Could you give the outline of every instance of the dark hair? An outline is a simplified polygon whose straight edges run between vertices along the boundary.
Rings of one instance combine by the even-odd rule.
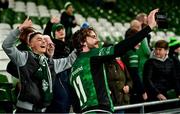
[[[28,41],[28,35],[33,32],[35,32],[36,29],[32,27],[27,27],[29,28],[25,28],[21,33],[19,37],[19,39],[22,43],[27,44],[28,43],[27,39]]]
[[[169,46],[168,47],[168,42],[164,40],[158,40],[155,44],[155,48],[165,48],[163,49],[168,50]]]
[[[91,27],[87,28],[78,30],[74,33],[72,37],[73,41],[73,45],[75,49],[77,49],[78,52],[81,52],[82,50],[83,45],[84,47],[83,43],[86,41],[86,37],[89,36],[91,31],[94,31],[96,33],[94,29]]]
[[[31,33],[30,33],[28,37],[29,41],[30,42],[34,36],[38,34],[43,34],[40,32],[33,32]]]

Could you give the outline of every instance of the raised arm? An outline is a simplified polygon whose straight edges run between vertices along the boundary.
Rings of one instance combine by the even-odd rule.
[[[52,59],[54,60],[54,68],[56,73],[58,73],[70,68],[71,68],[72,65],[76,59],[77,55],[76,54],[76,50],[73,50],[69,56],[65,58],[56,59]]]
[[[12,61],[18,66],[22,66],[26,63],[27,53],[19,51],[16,47],[15,44],[16,41],[18,36],[21,32],[22,31],[27,27],[31,27],[32,25],[31,19],[30,21],[28,17],[17,29],[11,31],[10,33],[4,41],[2,45],[2,47],[5,52]]]
[[[157,24],[155,20],[155,13],[158,12],[158,9],[154,9],[156,10],[151,11],[149,15],[148,16],[148,26],[143,29],[133,36],[132,37],[122,41],[115,45],[115,51],[114,49],[115,56],[121,56],[125,54],[125,53],[131,49],[145,38],[149,32],[151,32],[152,29],[157,26]]]

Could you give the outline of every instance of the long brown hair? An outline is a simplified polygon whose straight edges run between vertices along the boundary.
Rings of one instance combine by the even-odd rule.
[[[73,41],[73,45],[75,49],[77,49],[78,52],[81,52],[84,45],[83,45],[86,40],[86,37],[89,36],[91,31],[94,31],[96,35],[96,33],[95,30],[91,27],[87,28],[86,28],[78,30],[74,33],[72,37]]]

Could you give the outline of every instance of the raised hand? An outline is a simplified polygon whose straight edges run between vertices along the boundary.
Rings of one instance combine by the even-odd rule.
[[[51,23],[59,23],[60,21],[61,20],[57,17],[52,17],[51,19]]]
[[[19,30],[22,31],[23,31],[23,29],[30,27],[32,27],[32,23],[31,18],[30,20],[28,16],[23,23],[19,26]]]
[[[160,9],[156,9],[152,10],[149,14],[147,19],[148,23],[148,24],[150,27],[152,29],[157,26],[156,20],[155,19],[155,15],[159,10]]]

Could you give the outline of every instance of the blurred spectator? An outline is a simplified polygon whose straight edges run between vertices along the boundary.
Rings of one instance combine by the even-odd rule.
[[[65,30],[66,34],[65,41],[69,46],[70,49],[73,48],[72,45],[72,38],[71,40],[72,32],[72,28],[76,26],[77,24],[75,17],[73,14],[74,9],[72,3],[70,2],[66,2],[66,4],[64,6],[65,10],[62,14],[60,18],[60,23],[64,25]]]
[[[142,28],[141,22],[135,19],[131,21],[130,24],[130,29],[137,29],[135,30],[140,31]]]
[[[141,25],[143,29],[146,25],[147,27],[147,14],[143,13],[139,13],[136,17],[136,21],[137,19],[141,24]]]
[[[147,14],[142,12],[143,13],[139,13],[136,17],[136,21],[137,19],[141,24],[142,28],[143,28],[147,26]],[[148,42],[147,43],[150,48],[150,41],[151,35],[149,34],[147,35],[145,40],[148,40],[144,42]]]
[[[69,113],[71,104],[72,104],[72,96],[68,81],[69,79],[70,68],[56,75],[55,80],[55,82],[53,90],[53,100],[47,111],[47,112],[64,113]],[[44,34],[51,34],[51,38],[53,42],[55,45],[55,51],[53,57],[54,58],[56,59],[61,58],[67,57],[70,53],[70,50],[65,42],[65,37],[66,35],[64,26],[61,24],[59,22],[58,18],[54,17],[52,17],[50,21],[47,24],[44,31]]]
[[[179,82],[180,84],[180,69],[179,71],[180,67],[180,57],[179,59],[180,53],[180,40],[179,40],[175,37],[170,37],[169,48],[170,48],[169,51],[169,56],[174,62],[175,67],[174,67],[176,70],[176,75]],[[178,93],[179,96],[180,90],[176,92]]]
[[[147,37],[150,38],[149,35],[149,33],[143,40],[141,43],[141,44],[138,50],[137,49],[137,53],[139,57],[139,61],[138,70],[141,81],[143,80],[142,76],[144,64],[147,59],[149,59],[150,54],[151,50],[148,43],[147,38]],[[132,29],[137,29],[135,30],[139,31],[141,30],[143,25],[146,25],[147,27],[147,21],[146,23],[147,19],[147,16],[143,13],[144,14],[140,14],[137,16],[138,18],[131,21],[130,25],[130,29],[129,28],[127,31],[125,35],[125,38],[129,30]],[[144,22],[146,24],[141,23]],[[140,21],[136,20],[139,19]],[[141,20],[142,22],[140,22]]]
[[[49,35],[43,35],[43,37],[45,40],[47,44],[47,47],[45,55],[50,58],[52,58],[54,54],[55,47],[54,44],[51,39]]]
[[[5,9],[7,9],[9,5],[9,0],[0,0],[0,8]]]
[[[143,40],[141,43],[141,44],[138,50],[137,49],[137,53],[139,57],[138,70],[141,81],[143,80],[143,68],[145,63],[148,58],[149,60],[149,58],[151,51],[151,50],[148,43],[147,38],[151,38],[149,37],[150,35],[148,34]],[[146,14],[142,13],[139,14],[139,16],[138,14],[136,18],[139,20],[134,19],[136,20],[132,20],[130,26],[131,24],[131,29],[135,29],[139,31],[146,25],[147,27],[147,18]]]
[[[139,50],[140,44],[140,43],[138,44],[125,54],[122,59],[123,59],[123,61],[126,65],[131,77],[133,82],[133,86],[131,98],[131,102],[130,102],[131,104],[138,103],[145,101],[146,101],[147,97],[148,97],[145,91],[144,86],[140,79],[138,68],[139,68],[139,56],[137,52],[138,48]],[[130,38],[138,32],[136,29],[131,29],[126,33],[126,37],[124,38],[128,39]],[[138,112],[140,111],[139,108],[135,110],[131,110],[134,112]]]
[[[114,106],[119,106],[126,105],[130,103],[130,91],[132,88],[132,84],[133,86],[132,80],[127,69],[125,65],[121,60],[120,58],[115,58],[110,60],[106,62],[105,63],[105,67],[107,74],[108,83],[111,93],[111,95]],[[106,43],[102,46],[105,47],[110,46],[111,44]],[[123,113],[124,111],[125,110],[122,110],[118,111],[114,111],[117,113]]]

